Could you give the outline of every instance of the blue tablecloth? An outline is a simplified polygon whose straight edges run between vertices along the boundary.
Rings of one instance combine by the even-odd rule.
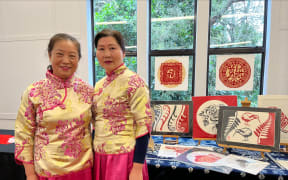
[[[163,136],[152,136],[155,144],[155,150],[148,149],[146,159],[148,166],[155,166],[156,168],[163,167],[167,167],[172,169],[176,169],[180,168],[183,169],[187,169],[187,171],[191,173],[196,170],[197,171],[201,171],[205,174],[209,174],[211,172],[207,169],[204,169],[200,167],[194,166],[184,163],[179,162],[174,160],[174,158],[168,158],[158,157],[157,155],[160,147],[163,142]],[[279,180],[284,179],[288,179],[288,172],[286,169],[282,168],[269,158],[268,154],[264,153],[265,157],[264,161],[271,163],[256,176],[255,175],[248,175],[254,177],[256,179],[266,179],[269,177],[273,177]],[[258,160],[263,160],[262,155],[261,157],[261,152],[257,151],[253,151],[231,148],[227,148],[228,153],[242,156],[247,157]],[[200,146],[207,146],[212,147],[214,151],[219,152],[223,152],[223,148],[218,146],[215,141],[202,140]],[[191,138],[179,138],[179,145],[196,146],[198,145],[198,141]],[[270,152],[269,155],[276,160],[288,160],[288,154],[281,152]],[[245,178],[248,174],[235,169],[232,172],[237,174],[241,177]]]

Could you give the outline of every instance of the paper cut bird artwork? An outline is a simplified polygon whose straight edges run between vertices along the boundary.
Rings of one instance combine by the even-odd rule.
[[[235,130],[233,136],[236,134],[238,134],[244,137],[244,140],[242,141],[248,141],[248,139],[252,134],[252,130],[250,128],[244,127],[246,128],[237,129]]]
[[[246,113],[243,113],[241,118],[245,123],[246,126],[249,126],[249,122],[251,121],[258,120],[260,123],[259,116],[258,115],[248,112],[244,112]]]

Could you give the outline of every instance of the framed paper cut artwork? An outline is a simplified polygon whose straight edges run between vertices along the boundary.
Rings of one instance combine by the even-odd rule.
[[[217,55],[216,60],[216,90],[220,90],[237,91],[241,90],[245,91],[249,91],[253,90],[254,68],[254,66],[255,56],[250,54],[237,54],[233,55]]]
[[[188,78],[189,56],[175,56],[171,57],[155,57],[155,90],[177,91],[187,91],[188,89]]]
[[[288,95],[259,95],[258,98],[258,107],[275,108],[281,109],[281,114],[280,133],[280,144],[287,145],[288,143],[288,103]]]
[[[151,104],[154,111],[155,117],[154,121],[152,125],[152,134],[157,135],[155,134],[164,135],[176,135],[186,137],[191,137],[192,135],[192,113],[193,115],[192,101],[151,101]]]
[[[237,106],[237,96],[231,96],[196,96],[192,97],[193,107],[193,139],[200,140],[208,139],[212,140],[216,140],[217,133],[217,129],[216,125],[218,124],[219,107],[222,106]]]
[[[280,109],[264,108],[240,107],[236,107],[222,106],[219,110],[219,119],[217,133],[217,144],[220,146],[227,146],[234,147],[242,149],[246,149],[262,151],[268,152],[271,151],[279,151],[280,141],[280,121],[281,111]]]

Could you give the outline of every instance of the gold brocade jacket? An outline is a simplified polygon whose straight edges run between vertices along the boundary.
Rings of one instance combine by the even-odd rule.
[[[46,78],[31,85],[26,89],[22,96],[21,102],[15,124],[15,158],[18,163],[34,163],[36,173],[40,176],[47,177],[59,176],[82,170],[91,167],[93,163],[92,141],[91,136],[90,125],[92,117],[91,107],[94,90],[90,85],[78,78],[73,76],[65,82],[48,71],[46,72]]]
[[[143,136],[150,132],[151,128],[151,122],[152,118],[149,95],[149,91],[145,83],[140,76],[130,70],[123,64],[111,73],[95,84],[95,93],[93,101],[96,117],[93,122],[95,129],[95,134],[93,144],[94,150],[96,153],[107,154],[115,154],[131,152],[134,148],[136,142],[136,138]]]

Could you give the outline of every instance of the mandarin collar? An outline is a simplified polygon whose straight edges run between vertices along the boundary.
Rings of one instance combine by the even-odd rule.
[[[109,77],[116,76],[120,74],[127,68],[123,62],[122,64],[113,70],[112,72],[108,73],[106,71],[106,75]]]
[[[51,71],[47,70],[46,74],[46,78],[52,82],[55,86],[57,89],[61,89],[68,88],[72,86],[72,84],[74,77],[74,73],[66,80],[65,81],[62,79],[58,77],[51,73]]]

